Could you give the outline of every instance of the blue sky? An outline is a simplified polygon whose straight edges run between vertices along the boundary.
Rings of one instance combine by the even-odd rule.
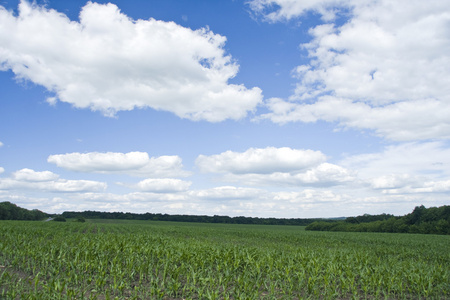
[[[302,1],[290,0],[210,1],[34,1],[0,1],[0,201],[10,201],[23,207],[57,213],[69,210],[88,210],[268,217],[331,217],[386,213],[401,215],[408,213],[417,205],[438,206],[450,204],[450,1],[367,1],[345,0]]]

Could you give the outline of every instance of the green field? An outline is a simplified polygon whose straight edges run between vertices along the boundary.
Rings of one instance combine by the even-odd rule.
[[[0,221],[0,298],[5,299],[450,299],[450,236],[374,233],[310,232],[301,227],[283,226],[206,224],[139,221],[121,221],[89,220],[85,223],[65,222]]]

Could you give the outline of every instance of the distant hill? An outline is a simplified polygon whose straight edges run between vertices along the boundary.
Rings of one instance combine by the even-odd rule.
[[[10,202],[0,202],[0,220],[42,220],[48,217],[49,215],[39,210],[30,210],[22,208]]]
[[[411,213],[401,217],[397,217],[385,214],[379,215],[366,215],[346,218],[344,221],[324,222],[319,221],[309,224],[305,230],[324,231],[336,231],[359,232],[384,232],[407,233],[438,234],[450,235],[450,206],[432,207],[427,209],[423,205],[416,207]]]

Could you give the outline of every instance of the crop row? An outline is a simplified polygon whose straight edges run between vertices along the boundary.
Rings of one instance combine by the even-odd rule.
[[[68,223],[3,221],[0,228],[0,295],[8,299],[288,299],[338,299],[347,298],[432,299],[446,299],[450,297],[449,271],[450,261],[450,239],[446,236],[432,236],[389,234],[307,232],[295,227],[179,224],[160,222],[142,222],[111,224],[66,222]]]

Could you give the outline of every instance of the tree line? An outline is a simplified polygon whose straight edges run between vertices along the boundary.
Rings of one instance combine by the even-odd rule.
[[[389,214],[372,215],[366,214],[360,216],[335,219],[311,218],[265,218],[240,216],[234,217],[214,215],[215,216],[199,215],[173,215],[157,213],[142,213],[86,211],[81,212],[69,211],[63,212],[60,217],[79,220],[90,219],[106,219],[141,220],[208,223],[245,224],[274,225],[285,225],[306,226],[306,230],[319,231],[376,232],[409,233],[438,234],[450,235],[450,206],[432,207],[426,208],[422,205],[414,208],[412,212],[404,216],[396,216]],[[59,215],[48,214],[36,209],[30,210],[22,208],[10,202],[0,202],[0,220],[42,220],[51,216],[56,217]]]
[[[36,209],[32,210],[25,209],[18,206],[10,202],[0,202],[0,220],[42,220],[49,217],[49,215],[41,211]]]
[[[450,235],[450,206],[432,207],[427,209],[422,205],[414,208],[412,212],[404,216],[398,217],[386,214],[373,216],[367,215],[347,218],[343,221],[327,222],[317,221],[310,224],[306,227],[306,230],[323,231],[335,231],[358,232],[380,232],[403,233],[439,234]]]
[[[145,220],[162,221],[185,222],[210,223],[245,224],[283,225],[287,225],[306,226],[316,221],[324,221],[328,220],[317,218],[313,219],[295,218],[268,218],[248,217],[240,216],[234,217],[214,215],[215,216],[199,215],[173,215],[157,213],[148,213],[113,212],[87,211],[80,212],[70,211],[66,211],[59,215],[45,213],[39,210],[30,210],[22,208],[10,202],[0,202],[0,220],[41,220],[54,216],[54,220],[61,221],[64,219],[74,219],[78,220],[91,219],[107,219],[130,220]]]
[[[314,219],[292,218],[264,218],[240,216],[234,217],[214,215],[215,216],[199,215],[178,215],[180,214],[173,215],[157,213],[144,213],[142,214],[126,212],[110,212],[88,211],[78,212],[70,211],[66,211],[61,214],[65,218],[79,218],[81,217],[85,219],[111,219],[134,220],[144,220],[163,221],[184,222],[211,223],[242,224],[278,225],[288,225],[305,226],[319,220],[323,221],[327,219],[316,218]]]

